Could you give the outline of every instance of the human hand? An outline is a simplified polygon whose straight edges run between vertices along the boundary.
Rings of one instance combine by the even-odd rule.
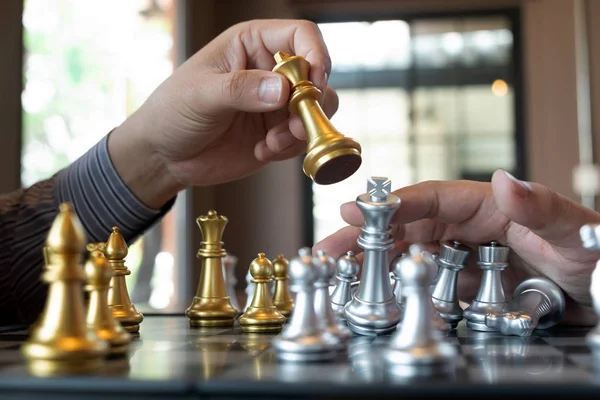
[[[425,182],[399,189],[394,192],[401,200],[401,205],[392,220],[392,233],[397,242],[397,247],[389,253],[391,258],[405,250],[410,243],[422,243],[430,251],[438,251],[440,240],[457,240],[472,248],[476,255],[477,245],[494,240],[511,248],[508,267],[503,272],[504,291],[509,296],[519,283],[532,276],[543,276],[555,282],[566,293],[566,307],[563,323],[593,325],[597,319],[590,295],[590,278],[599,254],[583,248],[579,233],[581,225],[600,222],[600,215],[562,196],[539,184],[519,181],[500,170],[494,173],[491,183],[464,181],[435,181]],[[354,203],[347,203],[341,206],[341,216],[350,226],[344,228],[316,244],[314,250],[323,249],[336,258],[347,251],[362,252],[356,242],[363,220],[361,213]],[[469,263],[459,274],[457,291],[460,300],[469,302],[474,299],[480,283],[481,273],[476,264],[476,257],[471,255]]]
[[[169,187],[169,195],[190,185],[210,185],[235,180],[249,175],[270,161],[284,160],[299,155],[306,149],[304,129],[298,116],[290,116],[287,105],[290,89],[287,79],[271,70],[275,65],[274,54],[280,50],[305,57],[311,64],[310,79],[325,95],[323,110],[330,117],[337,111],[338,101],[336,93],[326,85],[331,63],[327,49],[317,25],[307,21],[281,20],[257,20],[238,24],[228,29],[195,54],[173,73],[125,123],[110,135],[109,150],[115,166],[122,176],[128,174],[132,168],[132,159],[139,153],[140,163],[155,171],[145,171],[150,175],[159,175],[151,180],[153,188],[143,187],[132,177],[128,182],[138,196],[159,206],[170,198],[164,193],[156,193],[162,181]]]

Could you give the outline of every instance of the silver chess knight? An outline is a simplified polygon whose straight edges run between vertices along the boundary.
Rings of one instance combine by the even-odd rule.
[[[344,306],[352,299],[352,283],[358,280],[357,274],[358,274],[360,267],[359,263],[353,252],[349,251],[337,260],[337,272],[336,276],[337,284],[331,296],[331,302],[333,311],[337,319],[341,321],[346,321]]]
[[[437,264],[439,268],[432,294],[432,299],[435,307],[441,318],[453,328],[454,330],[463,317],[463,311],[459,303],[457,296],[457,284],[459,272],[463,269],[470,254],[469,248],[456,241],[444,241],[440,243],[440,252],[437,260]]]
[[[397,331],[392,335],[385,357],[388,367],[388,371],[393,375],[407,376],[446,373],[451,369],[453,360],[456,356],[456,351],[453,346],[443,340],[443,334],[433,326],[435,310],[432,305],[429,288],[437,269],[432,259],[423,256],[418,246],[414,245],[410,247],[410,256],[402,258],[398,261],[397,269],[402,279],[405,303],[403,320]]]
[[[482,331],[486,332],[496,330],[486,325],[485,321],[487,313],[501,313],[507,304],[503,286],[501,273],[508,265],[509,247],[499,245],[497,242],[493,241],[486,245],[479,246],[478,251],[478,265],[482,272],[481,282],[476,297],[467,309],[464,310],[463,315],[467,322],[467,327],[477,331]]]
[[[585,224],[580,230],[580,235],[584,248],[594,250],[600,250],[600,224]],[[591,295],[594,308],[599,318],[600,318],[600,259],[596,265],[591,277],[590,293]],[[587,338],[587,342],[590,348],[598,355],[600,355],[600,321],[597,325],[588,335]]]
[[[516,287],[511,300],[502,313],[490,313],[486,315],[485,323],[488,327],[496,329],[505,335],[530,336],[535,329],[548,329],[559,323],[564,313],[565,307],[565,299],[562,290],[553,282],[546,278],[534,277],[524,281]]]
[[[378,335],[392,333],[401,318],[401,308],[393,295],[389,272],[388,251],[395,246],[395,240],[391,235],[390,220],[400,205],[400,199],[391,193],[391,181],[382,177],[373,177],[368,180],[367,192],[357,198],[356,203],[363,215],[365,222],[358,239],[358,245],[364,249],[364,259],[359,286],[351,301],[345,307],[345,313],[348,326],[353,332],[363,335]]]

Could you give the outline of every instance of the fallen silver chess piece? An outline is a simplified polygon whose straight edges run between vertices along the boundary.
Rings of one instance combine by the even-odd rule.
[[[535,277],[524,281],[515,288],[512,299],[501,313],[486,313],[485,322],[486,326],[500,332],[505,335],[530,336],[537,329],[547,329],[557,324],[563,317],[565,306],[565,299],[562,290],[553,282],[547,278]]]

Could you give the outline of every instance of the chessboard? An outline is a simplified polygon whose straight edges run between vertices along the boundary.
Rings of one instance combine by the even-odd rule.
[[[237,324],[232,328],[192,328],[184,315],[146,315],[140,329],[140,335],[131,343],[129,355],[121,358],[108,359],[100,370],[88,375],[45,377],[35,377],[29,373],[19,349],[28,336],[27,330],[9,330],[0,333],[0,396],[51,399],[140,398],[254,398],[261,399],[290,398],[416,398],[475,397],[488,399],[515,396],[598,398],[600,394],[600,373],[595,371],[600,358],[595,359],[584,341],[589,328],[555,327],[546,331],[535,330],[531,337],[506,336],[492,332],[475,332],[462,324],[444,338],[459,351],[451,374],[424,378],[395,378],[386,372],[382,357],[391,336],[353,336],[346,352],[333,361],[317,363],[294,363],[278,361],[271,343],[276,334],[244,334]]]

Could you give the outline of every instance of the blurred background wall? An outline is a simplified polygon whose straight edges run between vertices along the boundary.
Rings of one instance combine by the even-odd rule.
[[[583,201],[573,184],[573,171],[587,150],[596,162],[600,149],[597,128],[588,142],[579,141],[582,117],[589,111],[594,129],[600,122],[600,28],[591,22],[600,17],[600,1],[551,0],[171,0],[141,1],[9,0],[0,3],[0,43],[5,54],[0,64],[1,192],[17,189],[49,176],[72,161],[131,113],[176,66],[234,23],[257,18],[306,18],[320,24],[335,63],[330,83],[340,92],[340,110],[332,121],[338,129],[365,144],[365,164],[354,178],[332,188],[314,187],[301,171],[301,158],[274,164],[248,178],[220,186],[191,189],[181,194],[172,213],[133,246],[129,262],[134,272],[129,278],[134,300],[156,310],[182,310],[196,289],[199,261],[194,257],[201,239],[194,218],[213,208],[230,219],[224,237],[226,249],[238,257],[238,289],[244,289],[247,266],[259,251],[273,258],[280,252],[291,258],[300,246],[308,245],[342,226],[337,210],[341,202],[353,200],[363,189],[366,175],[388,174],[396,187],[429,179],[488,179],[495,168],[505,168],[521,178],[539,182],[576,201]],[[588,74],[591,104],[578,95],[578,86]],[[588,45],[589,61],[582,55]]]

